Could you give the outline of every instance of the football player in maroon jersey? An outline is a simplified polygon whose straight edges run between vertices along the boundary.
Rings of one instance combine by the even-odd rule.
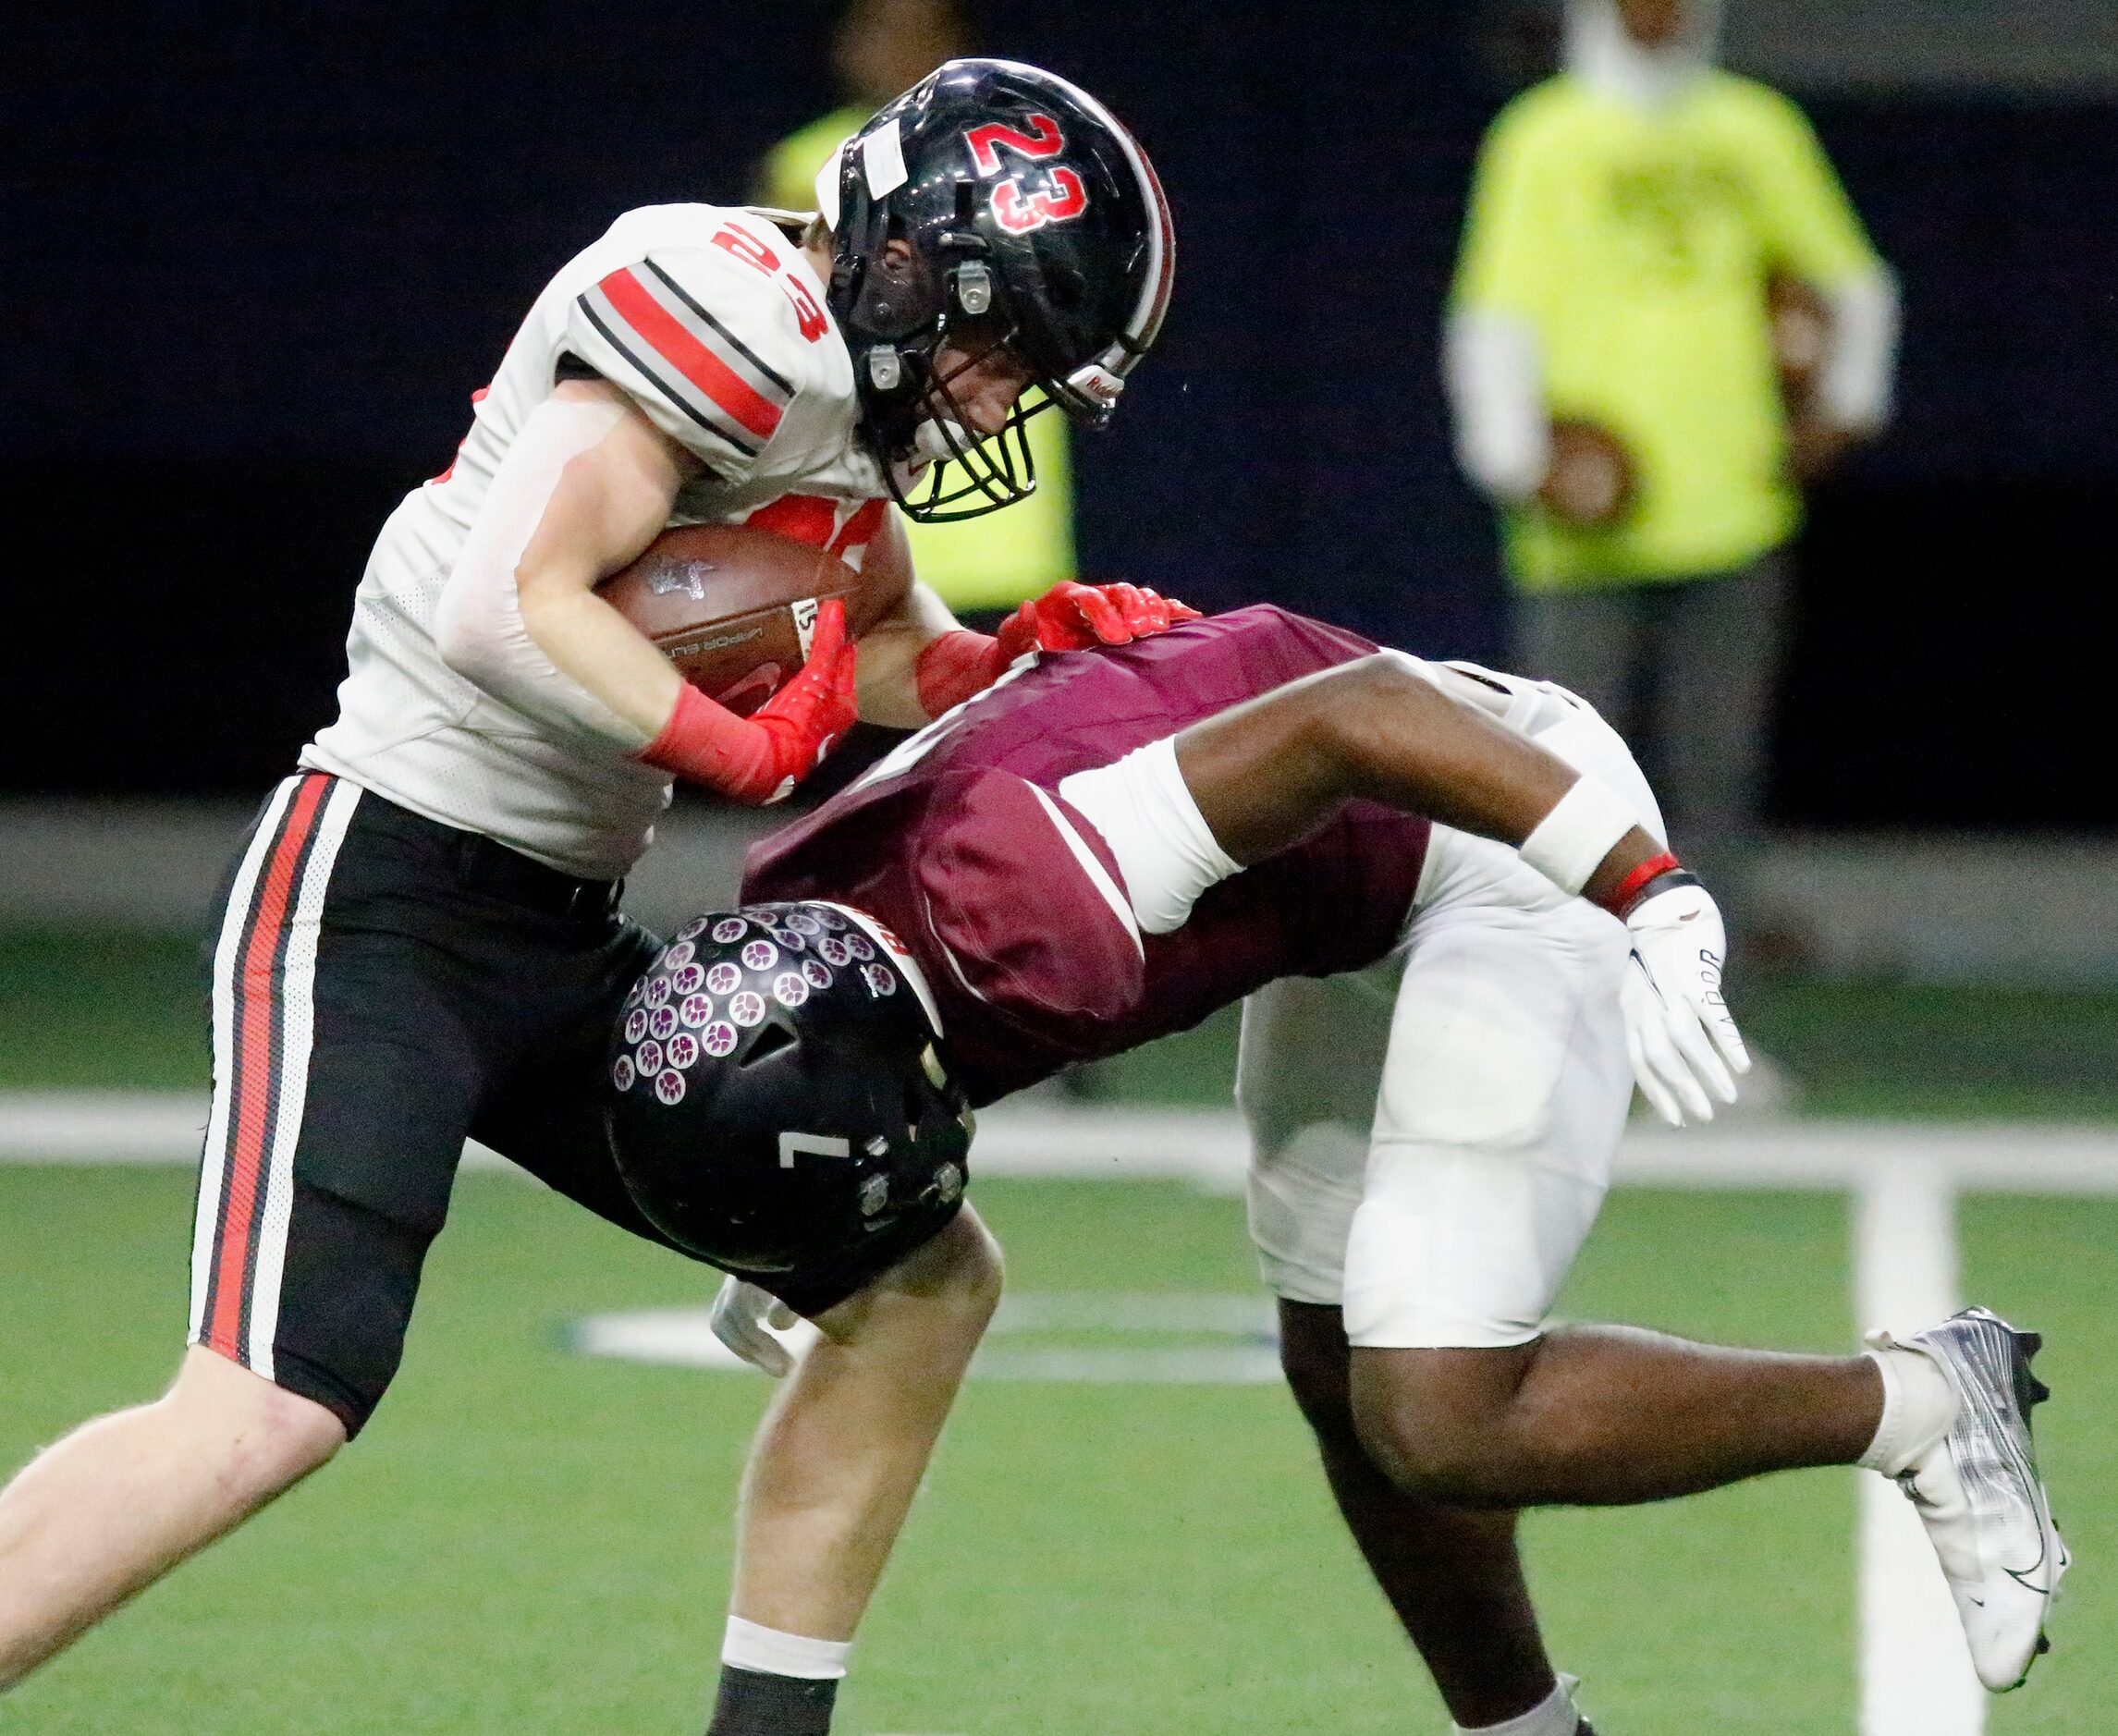
[[[2034,1657],[2063,1552],[2036,1473],[2025,1411],[2043,1394],[2026,1367],[2037,1343],[1980,1309],[1862,1356],[1783,1355],[1708,1346],[1622,1327],[1547,1325],[1546,1314],[1598,1209],[1634,1080],[1669,1119],[1708,1118],[1747,1060],[1721,991],[1723,929],[1711,898],[1666,850],[1654,801],[1616,735],[1564,691],[1463,666],[1432,666],[1269,607],[1197,621],[1136,645],[1040,657],[912,738],[816,813],[754,847],[741,911],[698,922],[648,975],[614,1043],[614,1150],[635,1200],[671,1239],[733,1272],[716,1325],[754,1361],[775,1361],[759,1322],[869,1243],[901,1246],[952,1222],[963,1184],[973,1108],[1078,1061],[1125,1050],[1249,995],[1241,1095],[1255,1133],[1251,1226],[1281,1311],[1284,1363],[1345,1516],[1463,1729],[1569,1736],[1586,1728],[1546,1656],[1513,1547],[1514,1510],[1527,1505],[1654,1501],[1790,1467],[1860,1463],[1904,1480],[1922,1508],[1989,1687],[2014,1686]],[[821,1366],[803,1362],[760,1442],[760,1459],[823,1485],[836,1351],[826,1314]],[[1395,956],[1402,981],[1358,1091],[1316,1089],[1365,1045],[1360,1024],[1304,999]]]

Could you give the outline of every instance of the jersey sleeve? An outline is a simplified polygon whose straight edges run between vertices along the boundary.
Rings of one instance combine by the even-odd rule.
[[[799,310],[777,275],[710,245],[656,251],[609,272],[575,296],[569,312],[567,349],[626,391],[662,431],[702,459],[716,476],[729,483],[743,481],[776,434],[796,397],[805,373]]]
[[[1081,1022],[1115,1019],[1136,1004],[1144,978],[1143,951],[1107,846],[1042,789],[1010,773],[985,770],[947,775],[931,802],[912,857],[927,923],[953,973],[976,998],[1022,1025],[1064,1045],[1079,1039]]]
[[[1767,244],[1773,262],[1807,282],[1828,290],[1855,280],[1880,276],[1884,268],[1809,121],[1794,103],[1778,92],[1759,86],[1753,146],[1755,180]]]

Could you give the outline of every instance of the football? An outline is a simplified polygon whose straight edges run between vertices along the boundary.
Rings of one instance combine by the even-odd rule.
[[[1633,460],[1625,446],[1607,430],[1590,422],[1561,418],[1551,424],[1551,466],[1537,495],[1554,515],[1567,524],[1597,530],[1620,522],[1634,501],[1637,481]]]
[[[671,660],[688,681],[741,715],[764,703],[803,663],[818,605],[831,597],[843,600],[849,634],[856,638],[889,612],[909,584],[910,570],[901,523],[890,513],[872,538],[859,571],[827,550],[777,531],[752,525],[701,524],[673,528],[660,534],[636,560],[598,586],[599,593]]]

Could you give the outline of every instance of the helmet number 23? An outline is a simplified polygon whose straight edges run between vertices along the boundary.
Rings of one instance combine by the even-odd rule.
[[[1041,113],[1031,113],[1024,117],[1030,129],[1028,133],[998,121],[973,128],[964,135],[977,172],[981,177],[998,175],[1003,167],[998,150],[1003,145],[1022,158],[1037,161],[1058,155],[1064,148],[1064,138],[1055,119]]]
[[[1019,179],[1002,180],[994,189],[990,204],[995,222],[1008,235],[1026,235],[1048,224],[1078,217],[1088,207],[1087,190],[1077,170],[1060,165],[1049,172],[1049,187],[1026,193]],[[987,123],[970,129],[963,137],[979,177],[996,177],[1003,172],[1002,148],[1031,163],[1055,157],[1065,149],[1064,135],[1052,116],[1035,111],[1023,116],[1027,130],[1001,122]]]

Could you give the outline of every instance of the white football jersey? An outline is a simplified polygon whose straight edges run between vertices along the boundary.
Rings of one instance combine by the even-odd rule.
[[[480,833],[564,871],[594,879],[621,876],[647,846],[670,793],[669,778],[606,744],[561,738],[447,667],[435,647],[436,605],[509,444],[573,359],[623,388],[661,430],[700,458],[706,468],[679,495],[671,523],[744,521],[757,515],[799,536],[830,544],[855,567],[880,513],[861,508],[888,494],[880,470],[854,438],[858,410],[850,352],[825,306],[825,288],[793,241],[757,211],[677,203],[631,211],[560,271],[535,300],[489,386],[476,397],[474,420],[451,468],[410,494],[385,524],[357,593],[338,718],[303,751],[301,764],[339,775],[438,822]]]

